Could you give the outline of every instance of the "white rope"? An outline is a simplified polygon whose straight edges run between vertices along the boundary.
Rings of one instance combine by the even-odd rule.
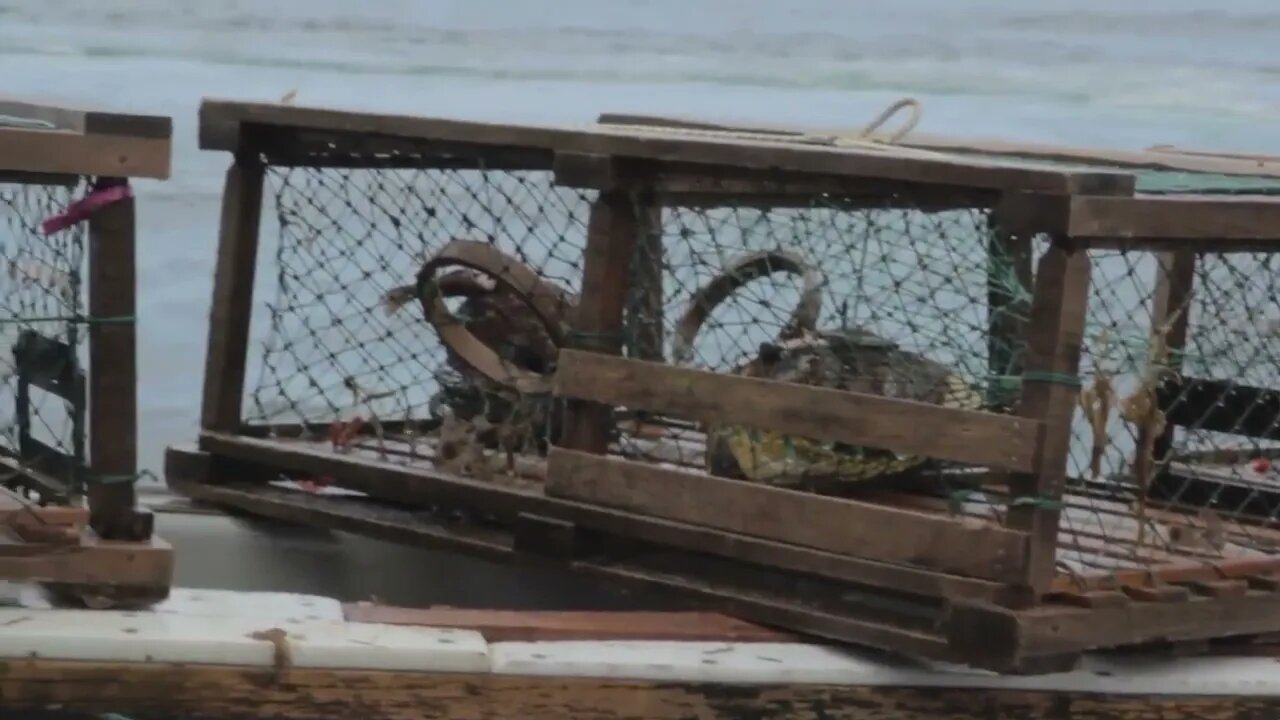
[[[49,121],[33,118],[29,118],[10,115],[0,114],[0,127],[10,127],[24,129],[45,129],[49,130],[56,129],[56,125]]]
[[[854,135],[805,133],[789,134],[730,129],[691,128],[656,125],[621,123],[604,123],[605,128],[623,130],[634,134],[673,135],[730,140],[741,140],[793,144],[815,145],[865,150],[929,158],[953,158],[951,154],[919,148],[913,148],[897,144],[914,129],[922,116],[922,109],[918,100],[907,97],[899,100],[889,106],[861,131]],[[892,117],[904,108],[912,108],[912,114],[902,126],[882,140],[874,137],[873,133]]]

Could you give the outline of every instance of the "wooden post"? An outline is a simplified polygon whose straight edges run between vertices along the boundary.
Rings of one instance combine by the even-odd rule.
[[[1054,504],[1061,498],[1065,484],[1072,432],[1072,422],[1079,395],[1078,370],[1086,318],[1090,273],[1090,260],[1086,249],[1070,247],[1062,238],[1055,238],[1053,244],[1039,262],[1026,335],[1027,354],[1018,411],[1020,415],[1044,421],[1044,429],[1034,471],[1029,475],[1017,474],[1010,477],[1010,495],[1015,498],[1026,498],[1026,502],[1010,507],[1007,526],[1030,533],[1030,544],[1026,573],[1027,585],[1038,596],[1048,591],[1056,573],[1055,561],[1060,509]]]
[[[630,265],[635,255],[640,226],[634,193],[624,189],[602,191],[591,207],[584,260],[583,282],[571,345],[575,348],[616,355],[622,350],[623,316],[630,285]],[[566,448],[599,454],[606,454],[612,427],[610,405],[576,400],[567,402],[564,428],[559,445]]]
[[[1175,251],[1156,255],[1158,264],[1152,311],[1152,333],[1164,332],[1164,343],[1167,350],[1167,367],[1170,372],[1180,372],[1188,334],[1190,305],[1194,282],[1197,258],[1193,251]],[[1155,460],[1157,475],[1165,465],[1173,445],[1174,427],[1170,425],[1153,441],[1151,457]],[[1139,432],[1138,447],[1145,447],[1146,440],[1145,433],[1150,430],[1144,426]]]
[[[662,230],[662,207],[649,197],[637,201],[637,242],[634,263],[634,279],[626,309],[626,322],[627,350],[630,357],[661,362],[664,358],[664,290],[665,252]]]
[[[144,540],[150,537],[153,523],[150,514],[136,512],[137,446],[137,412],[135,234],[136,223],[134,199],[126,198],[98,210],[89,221],[88,283],[89,347],[88,407],[89,415],[89,475],[87,487],[91,527],[105,540]],[[126,185],[126,178],[98,178],[96,189]]]
[[[257,158],[246,154],[238,157],[226,173],[205,370],[201,425],[205,431],[235,432],[240,425],[257,253],[265,168]]]
[[[1025,321],[1029,313],[1029,305],[1022,293],[1029,293],[1033,285],[1032,268],[1031,238],[1014,236],[1001,227],[999,213],[994,208],[989,216],[990,232],[988,243],[988,370],[990,377],[987,394],[988,407],[997,410],[1008,410],[1016,399],[1016,386],[1009,381],[1021,375],[1024,361],[1019,346],[1025,334]]]

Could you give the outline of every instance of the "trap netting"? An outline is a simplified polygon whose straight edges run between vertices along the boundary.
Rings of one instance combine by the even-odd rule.
[[[662,222],[662,243],[642,242],[633,267],[626,344],[635,356],[655,355],[652,338],[663,337],[662,354],[667,361],[694,368],[863,392],[957,408],[1006,412],[1017,388],[1022,339],[1017,324],[1029,304],[1030,291],[1006,247],[995,241],[986,208],[921,211],[899,197],[879,206],[847,204],[835,198],[818,198],[809,206],[788,209],[667,207]],[[623,454],[706,470],[719,475],[824,492],[858,492],[877,480],[893,479],[896,487],[911,487],[910,476],[935,490],[941,511],[970,494],[976,470],[875,449],[852,447],[734,426],[700,427],[674,422],[664,437],[642,424],[619,440]]]
[[[1078,481],[1064,502],[1059,560],[1067,570],[1078,572],[1267,555],[1280,550],[1280,479],[1270,467],[1280,448],[1280,363],[1280,289],[1272,269],[1279,260],[1270,253],[1155,253],[1094,251],[1089,330],[1085,339],[1080,406],[1076,421],[1071,470]]]
[[[268,170],[278,234],[271,257],[263,257],[263,274],[275,279],[274,297],[268,302],[268,332],[256,360],[259,380],[249,391],[247,423],[273,426],[277,435],[298,433],[282,426],[301,426],[303,436],[333,443],[334,448],[368,444],[380,455],[457,461],[456,470],[477,474],[487,472],[473,445],[516,452],[545,443],[551,430],[550,400],[537,384],[548,381],[554,356],[547,344],[561,345],[579,284],[591,194],[554,186],[551,171],[454,169],[330,169],[295,167]]]
[[[45,220],[60,213],[88,187],[83,180],[73,187],[0,182],[0,252],[4,265],[0,289],[0,410],[0,454],[15,464],[37,470],[75,490],[83,480],[82,472],[85,462],[85,391],[83,376],[87,352],[86,295],[84,291],[86,227],[83,223],[46,235],[40,227]],[[9,486],[31,489],[11,468],[0,468],[0,481]]]

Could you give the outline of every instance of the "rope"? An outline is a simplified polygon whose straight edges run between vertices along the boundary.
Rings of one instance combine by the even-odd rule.
[[[622,123],[608,123],[605,127],[623,129],[631,132],[664,135],[680,135],[721,139],[734,139],[766,142],[820,145],[838,148],[854,148],[879,152],[890,152],[923,158],[950,159],[955,155],[926,149],[909,147],[897,144],[916,127],[922,115],[921,104],[915,98],[903,98],[890,105],[862,130],[854,135],[805,133],[787,134],[729,129],[692,128]],[[873,138],[871,134],[901,110],[908,107],[912,108],[912,115],[904,125],[884,139]]]
[[[56,129],[56,125],[51,122],[35,118],[29,118],[16,116],[12,115],[0,114],[0,127],[8,127],[24,129],[32,129],[51,130]]]

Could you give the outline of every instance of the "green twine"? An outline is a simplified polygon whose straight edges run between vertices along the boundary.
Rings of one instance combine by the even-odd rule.
[[[32,317],[18,317],[0,318],[0,325],[48,322],[65,322],[83,324],[128,324],[136,322],[136,316],[120,316],[98,317],[76,316],[34,316]]]

